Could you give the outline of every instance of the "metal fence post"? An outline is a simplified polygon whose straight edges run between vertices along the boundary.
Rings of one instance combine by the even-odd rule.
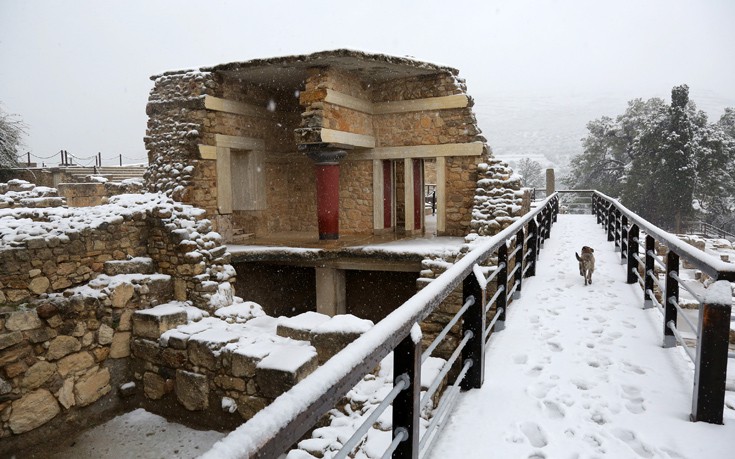
[[[463,296],[465,303],[470,297],[474,298],[474,302],[468,309],[463,318],[463,336],[468,332],[472,332],[472,336],[467,343],[462,352],[462,357],[463,361],[471,360],[473,362],[461,384],[461,389],[466,390],[482,387],[484,379],[484,343],[486,315],[484,312],[485,300],[484,291],[474,273],[470,273],[463,281]]]
[[[607,210],[607,228],[608,234],[607,241],[615,241],[614,228],[614,205],[610,204]]]
[[[696,349],[696,356],[692,410],[690,417],[693,422],[701,421],[716,424],[723,424],[724,401],[728,355],[728,342],[730,327],[732,289],[728,281],[720,280],[709,286],[707,293],[699,312],[699,344]]]
[[[627,216],[623,215],[621,217],[621,264],[624,264],[626,260],[628,249],[628,226],[627,228],[628,223]]]
[[[531,252],[527,262],[529,265],[526,273],[526,277],[535,276],[536,266],[536,261],[538,253],[537,239],[538,229],[537,225],[534,219],[530,219],[528,226],[528,231],[530,235],[528,240],[527,251]]]
[[[614,250],[617,251],[619,250],[622,251],[622,244],[621,240],[622,236],[621,221],[621,216],[620,212],[617,208],[614,213],[615,219],[614,237],[615,236]]]
[[[515,263],[516,271],[514,277],[514,285],[517,281],[518,285],[513,295],[513,299],[517,299],[521,297],[522,283],[523,275],[523,271],[524,249],[523,251],[525,235],[522,227],[516,234],[516,242],[514,250],[520,248],[515,256]]]
[[[405,375],[409,378],[409,386],[399,393],[393,402],[392,417],[393,434],[394,439],[399,429],[405,429],[409,437],[399,444],[392,457],[403,459],[417,459],[419,451],[420,396],[421,386],[420,376],[421,372],[421,340],[414,342],[410,334],[402,340],[394,350],[394,382]]]
[[[654,254],[655,256],[655,241],[653,237],[649,235],[646,235],[645,244],[645,256],[644,285],[644,309],[653,308],[653,302],[649,291],[653,294],[654,283],[653,278],[650,276],[655,275]],[[650,271],[651,275],[648,275]]]
[[[677,323],[677,308],[672,304],[672,300],[678,303],[679,295],[679,289],[678,282],[671,274],[678,274],[679,266],[679,255],[669,249],[667,256],[666,263],[666,272],[664,302],[664,313],[663,330],[664,328],[663,345],[664,348],[672,347],[676,346],[676,339],[672,330],[668,327],[668,323],[673,322],[675,328]]]
[[[503,288],[502,292],[498,294],[496,301],[496,310],[502,309],[495,326],[496,331],[501,330],[505,328],[504,324],[506,319],[507,305],[507,260],[507,245],[504,243],[499,246],[497,254],[499,271],[496,277],[497,281],[497,289]]]
[[[633,223],[628,233],[628,243],[627,266],[627,277],[626,281],[629,285],[637,282],[637,278],[633,271],[638,269],[638,262],[635,257],[639,252],[639,226]]]

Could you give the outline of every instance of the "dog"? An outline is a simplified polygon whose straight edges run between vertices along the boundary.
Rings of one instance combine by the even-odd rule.
[[[581,250],[582,254],[581,256],[575,252],[575,256],[579,263],[579,267],[580,275],[584,277],[585,282],[585,286],[592,283],[592,273],[594,272],[595,264],[594,249],[585,245]]]

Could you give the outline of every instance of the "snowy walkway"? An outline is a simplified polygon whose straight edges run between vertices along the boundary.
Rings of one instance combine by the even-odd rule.
[[[437,441],[430,457],[434,459],[465,458],[690,458],[735,458],[735,411],[726,409],[724,426],[689,422],[692,388],[692,371],[681,350],[661,348],[661,317],[657,309],[643,310],[640,289],[624,283],[624,269],[601,227],[588,215],[560,215],[540,256],[537,276],[524,282],[522,298],[511,305],[505,330],[494,335],[486,361],[486,374],[483,388],[464,393]],[[597,263],[592,286],[584,287],[574,255],[584,245],[594,247]],[[732,394],[728,393],[729,406],[733,406]]]

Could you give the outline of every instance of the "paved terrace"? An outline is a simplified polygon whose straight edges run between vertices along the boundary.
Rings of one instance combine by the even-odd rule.
[[[449,421],[440,434],[430,457],[434,459],[461,458],[716,458],[735,457],[735,394],[728,392],[724,426],[688,422],[692,400],[693,367],[680,348],[662,349],[662,318],[657,309],[642,310],[642,294],[638,286],[625,284],[624,268],[601,226],[590,215],[560,215],[540,256],[537,276],[524,282],[522,297],[510,306],[505,330],[494,335],[487,355],[485,382],[481,389],[463,393]],[[584,244],[595,248],[597,263],[592,286],[584,287],[574,255]]]

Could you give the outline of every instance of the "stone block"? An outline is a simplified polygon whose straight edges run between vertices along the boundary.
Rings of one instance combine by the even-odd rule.
[[[245,420],[249,420],[256,414],[267,406],[269,401],[261,397],[244,395],[239,397],[237,411]]]
[[[221,350],[225,345],[238,341],[241,337],[237,334],[223,330],[211,329],[192,335],[189,339],[187,345],[189,360],[195,365],[201,366],[210,370],[215,370],[218,366]]]
[[[33,311],[18,311],[11,313],[6,320],[5,327],[7,330],[14,331],[25,331],[41,327],[43,325],[35,310]]]
[[[134,356],[142,360],[156,364],[162,364],[161,355],[161,349],[157,342],[144,339],[137,338],[132,340],[131,349]]]
[[[111,391],[109,368],[99,368],[88,373],[78,380],[74,387],[75,403],[80,406],[86,406],[96,401],[103,396]]]
[[[117,332],[112,338],[112,342],[110,345],[110,359],[121,359],[130,356],[130,340],[131,332]]]
[[[59,414],[60,410],[59,406],[54,396],[47,389],[40,389],[29,393],[12,403],[12,411],[9,420],[9,427],[14,434],[20,434],[34,429],[44,424],[52,419]]]
[[[186,311],[180,306],[172,304],[165,304],[149,309],[136,311],[133,315],[133,332],[135,336],[151,339],[158,339],[163,332],[177,327],[177,326],[186,324],[188,319]]]
[[[59,402],[64,408],[64,409],[68,409],[75,405],[74,388],[74,378],[67,378],[64,382],[60,389],[56,392],[56,396]]]
[[[110,327],[102,323],[97,331],[97,340],[100,345],[107,345],[112,343],[114,334],[114,330]]]
[[[253,378],[255,375],[257,364],[272,351],[273,347],[272,343],[255,343],[243,346],[240,346],[230,354],[230,372],[233,376]]]
[[[182,370],[177,370],[176,375],[175,390],[178,401],[188,410],[193,411],[200,411],[209,408],[209,391],[208,378],[203,375]]]
[[[0,350],[4,349],[17,344],[23,340],[23,334],[18,331],[14,331],[16,332],[6,333],[0,334]]]
[[[4,367],[4,371],[7,378],[12,379],[25,373],[29,366],[23,361],[17,361],[19,362],[10,363]]]
[[[276,398],[304,378],[318,367],[317,351],[310,346],[277,345],[273,351],[256,365],[256,380],[262,395],[268,398]]]
[[[29,341],[34,344],[41,343],[48,341],[56,337],[58,334],[54,329],[46,327],[30,330],[25,333]]]
[[[145,396],[150,399],[155,400],[160,399],[171,389],[167,387],[166,380],[158,374],[151,372],[146,372],[143,376],[144,392]]]
[[[121,283],[114,288],[109,297],[111,301],[113,308],[122,308],[126,306],[129,300],[133,297],[134,293],[134,285],[127,283]]]
[[[319,363],[325,362],[355,340],[372,327],[373,323],[368,320],[360,319],[352,315],[347,314],[332,317],[329,321],[325,322],[314,329],[311,335],[310,340],[311,344],[316,347],[319,357]]]
[[[21,344],[16,345],[8,348],[0,352],[0,367],[4,366],[11,363],[19,361],[26,358],[34,355],[32,347],[26,344]]]
[[[39,361],[29,368],[26,372],[21,382],[21,388],[28,390],[32,390],[41,386],[52,377],[56,370],[56,365],[45,361]]]
[[[313,330],[320,325],[330,319],[330,316],[317,312],[310,311],[288,318],[283,317],[278,319],[277,331],[277,335],[298,340],[308,341]]]
[[[95,365],[95,361],[92,355],[88,352],[84,352],[68,355],[57,362],[57,370],[62,377],[65,377],[70,374],[78,374],[86,371]]]
[[[132,320],[133,310],[127,309],[120,314],[117,328],[117,332],[123,332],[132,330]]]
[[[154,266],[152,258],[139,257],[129,260],[112,260],[104,262],[104,270],[105,274],[112,276],[120,274],[152,274],[154,271]]]
[[[80,340],[72,336],[62,335],[53,339],[50,343],[46,356],[47,359],[52,361],[60,359],[72,353],[77,352],[81,349],[81,345]]]

